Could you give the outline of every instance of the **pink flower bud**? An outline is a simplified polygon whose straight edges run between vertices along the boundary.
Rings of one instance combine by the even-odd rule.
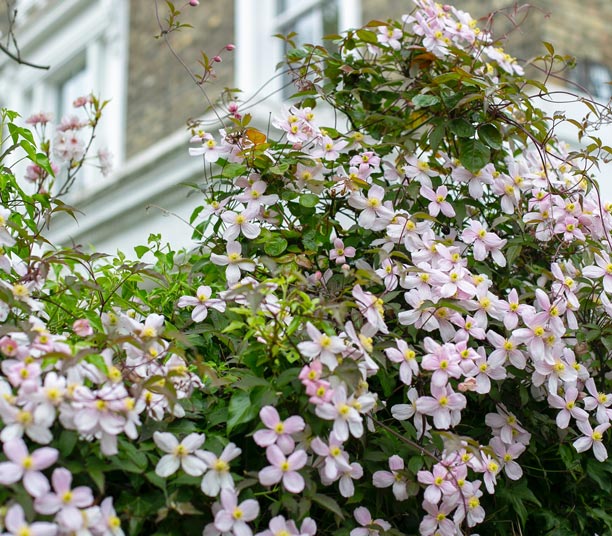
[[[235,49],[235,45],[233,44],[227,44],[225,47],[226,50],[229,51],[233,51]]]
[[[222,58],[221,57],[217,55],[218,56],[214,56],[212,59],[213,62],[217,62],[218,63],[222,62]]]
[[[458,384],[458,389],[460,392],[475,391],[477,387],[477,383],[475,378],[469,378],[465,381]]]
[[[189,5],[193,7],[197,7],[199,4],[199,0],[190,0],[189,3]]]
[[[83,337],[88,336],[93,334],[93,330],[88,320],[86,319],[77,319],[73,324],[73,329],[76,334]]]

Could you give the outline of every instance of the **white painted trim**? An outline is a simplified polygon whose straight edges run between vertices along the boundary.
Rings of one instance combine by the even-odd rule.
[[[125,149],[125,126],[127,91],[127,73],[129,26],[129,2],[125,0],[64,0],[46,8],[33,23],[23,28],[18,37],[22,55],[33,63],[50,65],[51,69],[47,71],[16,65],[3,55],[0,59],[0,93],[3,97],[3,104],[24,114],[24,96],[28,91],[32,92],[32,112],[55,110],[57,84],[68,67],[81,55],[85,54],[93,85],[91,90],[102,98],[111,100],[104,113],[97,136],[97,146],[107,146],[112,153],[116,167],[120,167],[124,159]]]
[[[276,73],[275,67],[282,59],[283,48],[282,41],[273,36],[282,24],[292,20],[300,14],[320,4],[320,0],[303,0],[280,17],[275,14],[276,0],[235,0],[235,27],[236,43],[235,60],[236,86],[244,91],[245,96],[251,95],[263,85],[268,83],[262,95],[272,93],[280,88],[282,78],[278,77],[270,82]],[[361,0],[338,0],[339,31],[361,26],[362,18]],[[275,100],[280,101],[280,92],[275,92]]]

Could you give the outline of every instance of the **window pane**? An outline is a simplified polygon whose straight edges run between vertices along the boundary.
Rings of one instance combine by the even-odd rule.
[[[59,120],[66,115],[73,115],[78,112],[73,106],[73,102],[79,97],[88,94],[92,89],[87,70],[85,64],[74,69],[58,83],[58,99],[57,108]]]

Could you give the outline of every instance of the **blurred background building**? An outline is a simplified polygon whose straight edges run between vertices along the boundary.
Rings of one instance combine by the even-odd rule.
[[[189,134],[185,127],[186,119],[206,116],[208,105],[203,94],[157,36],[159,32],[154,0],[3,0],[0,4],[0,39],[7,46],[10,14],[17,10],[13,28],[22,57],[33,63],[51,66],[48,70],[34,69],[0,55],[0,104],[19,111],[24,117],[38,111],[51,111],[57,119],[71,112],[71,102],[78,96],[92,92],[110,100],[95,143],[109,148],[114,157],[114,172],[106,178],[93,168],[87,171],[71,194],[70,202],[83,212],[78,223],[67,219],[52,228],[51,238],[64,243],[93,244],[102,251],[130,250],[133,245],[145,242],[149,233],[160,233],[176,246],[190,244],[191,228],[184,221],[201,199],[194,195],[187,199],[188,184],[202,183],[202,161],[187,155]],[[203,49],[211,58],[231,42],[237,49],[222,53],[223,62],[215,64],[216,80],[206,87],[211,98],[218,96],[223,87],[238,87],[253,104],[267,98],[255,108],[264,124],[286,95],[283,76],[275,76],[276,65],[283,59],[284,43],[272,35],[298,32],[300,42],[320,42],[323,36],[368,22],[400,16],[414,8],[410,0],[201,0],[198,8],[189,7],[186,0],[174,2],[183,13],[180,19],[194,27],[170,35],[173,46],[192,70],[202,72],[197,64]],[[509,34],[506,49],[521,60],[545,53],[542,41],[553,42],[558,53],[576,56],[579,67],[563,75],[579,84],[587,92],[605,102],[612,96],[612,32],[612,0],[530,0],[530,9],[519,9],[512,0],[454,0],[453,5],[479,18],[494,10],[503,10],[492,25],[495,35]],[[576,103],[545,105],[581,117],[587,110]],[[612,178],[599,177],[606,196],[612,199]],[[600,136],[612,146],[612,134],[606,125]],[[167,14],[165,2],[159,0],[159,14],[163,21]],[[569,130],[562,133],[569,141],[574,134]],[[566,83],[559,79],[554,82],[561,87]]]

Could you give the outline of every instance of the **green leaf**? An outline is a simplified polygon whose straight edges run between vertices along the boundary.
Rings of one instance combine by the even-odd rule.
[[[423,467],[424,463],[422,456],[412,456],[408,462],[407,467],[412,473],[416,474]]]
[[[502,136],[498,129],[492,124],[483,124],[478,129],[478,135],[481,140],[488,146],[493,149],[500,149],[503,141]]]
[[[108,369],[103,357],[99,354],[93,354],[85,357],[85,361],[92,364],[106,375],[108,375]]]
[[[143,255],[149,251],[150,251],[150,248],[146,246],[141,246],[135,246],[134,249],[137,255],[138,259],[142,258]]]
[[[378,41],[376,33],[373,32],[368,30],[363,29],[359,29],[356,33],[359,38],[364,42],[376,45],[380,44]]]
[[[226,178],[234,178],[243,175],[246,171],[246,167],[242,164],[233,163],[229,163],[224,166],[222,172],[222,176]]]
[[[299,201],[300,205],[304,207],[311,208],[315,207],[318,203],[320,198],[316,195],[311,193],[305,193],[300,196]]]
[[[68,457],[73,451],[78,439],[76,432],[71,431],[67,430],[63,430],[60,434],[57,445],[58,449],[63,457]]]
[[[413,97],[412,102],[417,110],[418,109],[432,106],[440,102],[440,98],[434,95],[426,94],[420,94]]]
[[[490,149],[480,141],[473,139],[467,139],[461,138],[458,143],[459,149],[459,153],[458,157],[461,164],[468,170],[473,173],[476,173],[488,164],[490,160]]]
[[[513,244],[506,249],[505,254],[508,266],[512,266],[514,262],[519,256],[522,250],[522,246],[519,244]]]
[[[280,236],[274,235],[264,243],[264,251],[268,256],[276,257],[282,254],[286,249],[288,245],[287,240]]]
[[[336,501],[329,496],[320,494],[316,494],[312,496],[312,500],[324,508],[332,512],[341,519],[344,520],[344,515],[341,508]]]
[[[105,490],[105,475],[101,468],[95,468],[87,466],[87,471],[91,479],[93,480],[101,494],[104,494]]]
[[[432,153],[435,153],[438,149],[443,138],[445,134],[445,127],[444,122],[436,126],[430,131],[429,136],[429,145],[431,149]]]
[[[362,375],[356,361],[352,359],[344,359],[343,362],[334,369],[334,375],[345,383],[352,391],[356,390],[362,379]]]
[[[612,476],[606,469],[604,463],[592,459],[588,459],[587,464],[587,471],[588,477],[597,483],[602,490],[608,494],[612,494]]]
[[[448,124],[449,130],[458,137],[463,138],[469,138],[473,136],[475,132],[475,130],[471,123],[466,120],[462,118],[452,119]]]
[[[229,434],[236,426],[251,421],[257,416],[259,409],[253,405],[248,392],[242,391],[236,391],[230,400],[229,407],[227,425],[227,433]]]

